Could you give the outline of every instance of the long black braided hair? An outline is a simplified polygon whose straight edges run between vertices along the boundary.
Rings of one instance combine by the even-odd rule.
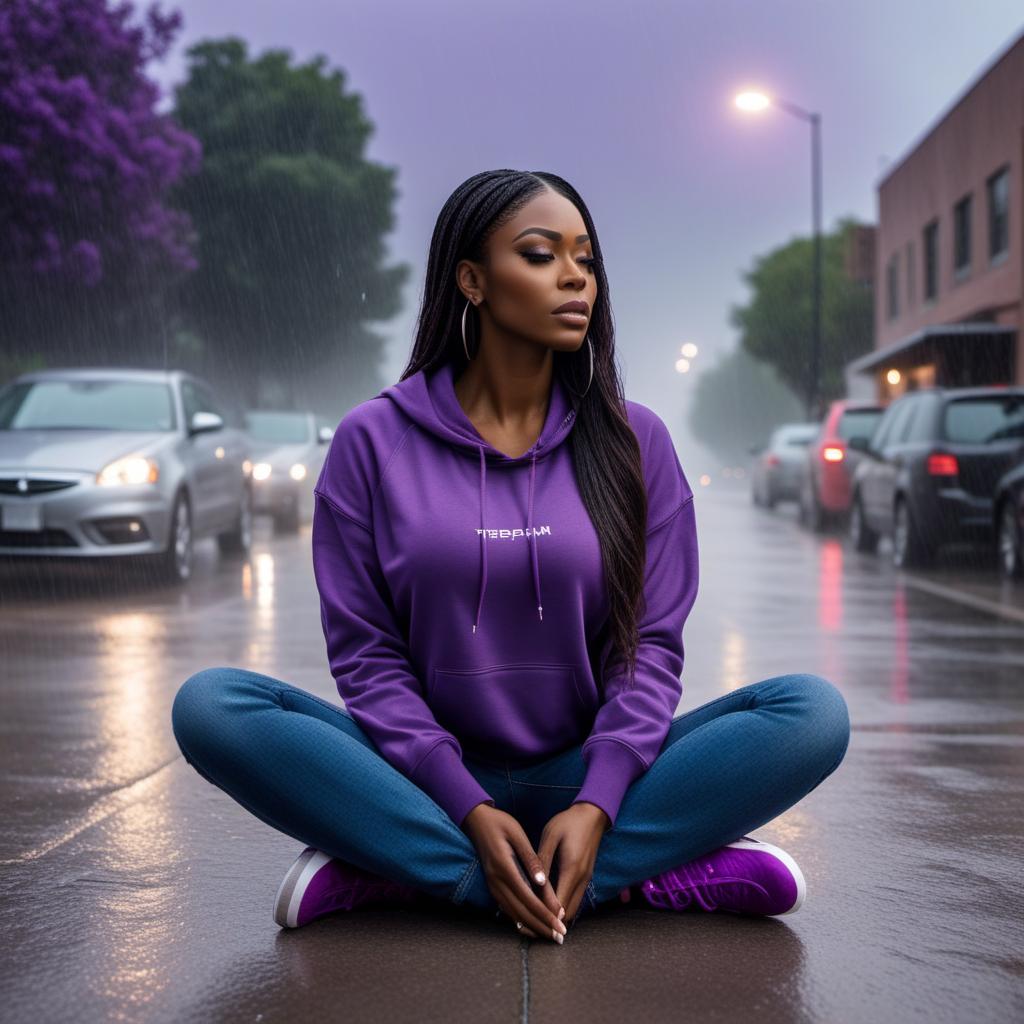
[[[643,612],[643,588],[646,554],[647,496],[638,441],[628,421],[621,378],[617,365],[608,284],[592,216],[578,192],[564,179],[552,173],[499,169],[477,173],[458,186],[441,209],[431,239],[424,290],[413,347],[400,381],[424,368],[428,373],[450,361],[461,367],[467,366],[461,335],[461,320],[465,299],[456,282],[456,266],[463,258],[487,265],[488,238],[535,196],[549,188],[570,200],[579,210],[591,240],[598,290],[588,330],[594,363],[592,383],[588,389],[589,355],[585,345],[575,352],[554,352],[554,370],[578,399],[571,443],[577,485],[599,538],[610,612],[591,657],[599,689],[604,690],[604,673],[594,660],[610,638],[609,664],[626,667],[626,686],[633,685],[639,639],[636,621]],[[479,318],[471,313],[467,314],[467,335],[474,326],[479,339]]]

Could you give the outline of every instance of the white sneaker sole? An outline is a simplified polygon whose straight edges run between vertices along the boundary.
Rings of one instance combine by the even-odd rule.
[[[750,837],[746,837],[726,845],[731,848],[757,850],[775,857],[783,863],[791,874],[797,884],[797,896],[793,905],[787,910],[771,916],[785,916],[796,912],[802,905],[806,896],[806,880],[801,870],[791,855],[781,848]]]
[[[311,878],[332,858],[324,852],[308,847],[299,856],[286,873],[277,891],[275,898],[273,914],[274,920],[281,928],[297,928],[297,918],[302,899]]]

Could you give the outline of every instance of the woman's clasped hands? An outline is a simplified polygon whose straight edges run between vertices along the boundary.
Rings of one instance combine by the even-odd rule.
[[[511,815],[485,803],[478,804],[466,817],[463,827],[476,847],[489,889],[502,912],[517,923],[520,933],[532,938],[547,937],[561,944],[567,932],[566,922],[574,918],[592,875],[601,839],[610,822],[606,813],[594,804],[582,801],[551,817],[543,831],[539,847],[535,852],[521,824]],[[550,881],[551,867],[557,854],[558,884],[557,891]]]

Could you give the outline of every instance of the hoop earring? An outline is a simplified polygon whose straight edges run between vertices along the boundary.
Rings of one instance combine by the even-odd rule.
[[[589,352],[589,374],[587,387],[581,393],[577,393],[575,390],[571,389],[573,394],[581,401],[589,390],[593,380],[594,364],[593,351],[593,347],[588,334],[586,338]]]
[[[467,361],[471,361],[472,357],[470,357],[468,350],[466,338],[466,317],[471,301],[468,299],[461,318],[461,329],[463,346]]]
[[[581,400],[585,396],[592,383],[594,370],[594,366],[593,347],[588,335],[586,336],[589,352],[589,373],[588,384],[580,396]]]

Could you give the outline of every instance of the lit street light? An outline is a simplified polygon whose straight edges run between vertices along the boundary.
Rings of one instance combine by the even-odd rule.
[[[735,98],[735,105],[742,110],[756,112],[773,105],[811,124],[813,253],[812,271],[813,309],[813,332],[807,400],[807,420],[821,418],[818,410],[821,342],[822,279],[821,260],[821,171],[820,114],[806,111],[792,103],[754,91],[739,93]]]

